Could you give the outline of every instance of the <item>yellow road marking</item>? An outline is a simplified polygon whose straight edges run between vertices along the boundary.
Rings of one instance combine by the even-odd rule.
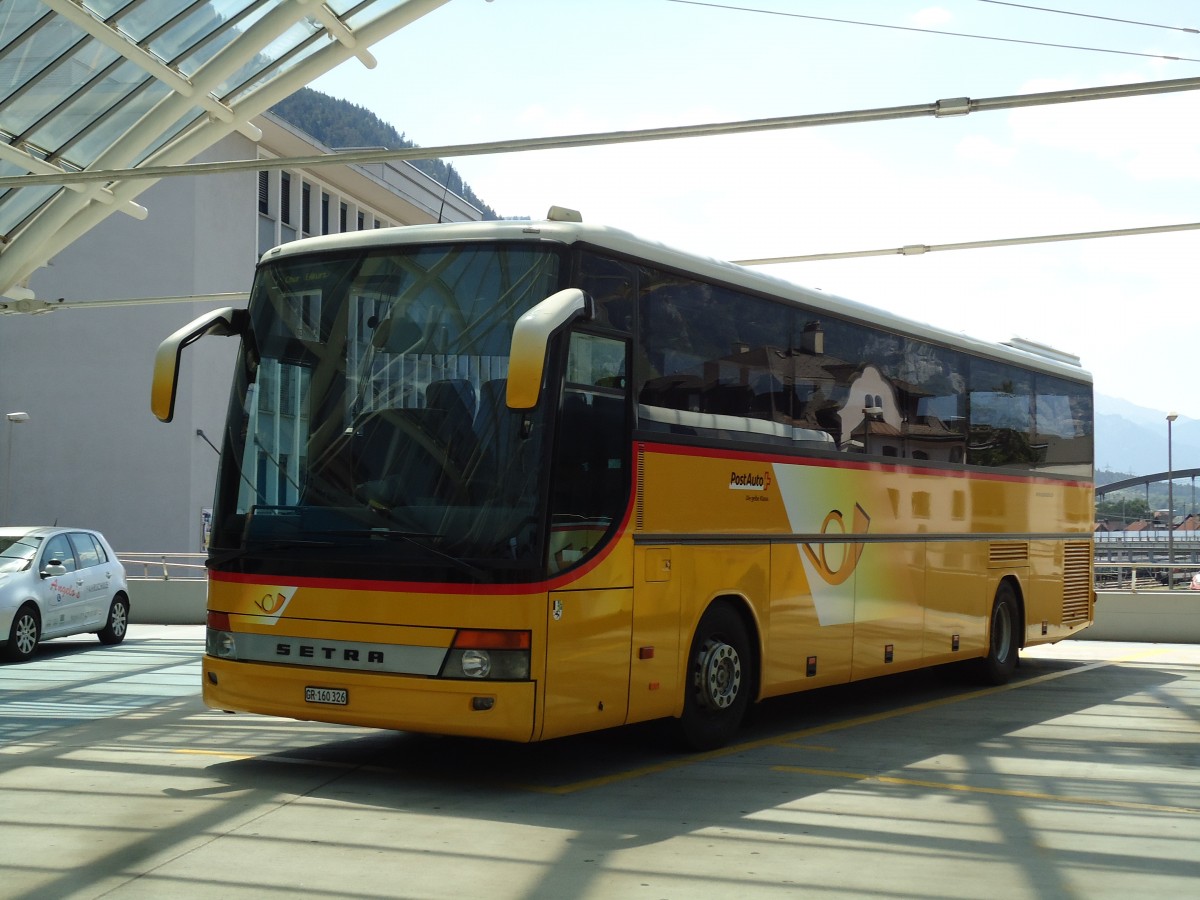
[[[254,758],[252,754],[238,753],[233,753],[225,751],[198,749],[192,748],[176,748],[172,752],[176,754],[185,755],[198,755],[215,756],[228,759],[241,760]]]
[[[656,774],[753,750],[792,744],[818,736],[884,721],[928,710],[1039,684],[1124,662],[1165,654],[1168,650],[1157,648],[1110,660],[1104,660],[1003,685],[978,690],[859,717],[809,728],[773,737],[733,744],[716,750],[693,754],[686,757],[561,785],[551,786],[520,784],[511,786],[538,793],[565,795]]]
[[[773,771],[800,774],[818,777],[842,779],[970,793],[1049,801],[1060,803],[1079,804],[1140,811],[1164,812],[1200,815],[1200,809],[1069,795],[1058,795],[1039,792],[974,786],[969,785],[890,776],[783,765],[771,767]]]

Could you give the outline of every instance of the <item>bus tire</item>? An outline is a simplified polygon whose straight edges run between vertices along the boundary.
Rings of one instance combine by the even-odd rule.
[[[756,682],[754,656],[745,624],[735,609],[726,603],[717,603],[710,607],[702,617],[692,640],[685,686],[684,709],[678,724],[679,737],[685,748],[695,751],[712,749],[726,744],[738,730],[747,711]]]
[[[1011,679],[1017,666],[1020,640],[1020,608],[1016,593],[1010,581],[1001,581],[997,589],[989,621],[988,642],[988,653],[979,663],[978,671],[981,681],[993,685],[1005,684]]]

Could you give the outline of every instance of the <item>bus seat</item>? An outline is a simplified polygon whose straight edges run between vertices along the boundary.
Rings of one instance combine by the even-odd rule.
[[[497,441],[503,444],[507,441],[507,427],[512,420],[508,413],[506,398],[507,379],[499,378],[483,382],[480,386],[478,410],[474,423],[475,430],[481,441],[486,442]]]
[[[465,417],[467,421],[473,421],[477,404],[474,385],[468,379],[445,379],[431,382],[426,389],[426,407],[446,410],[450,416]]]
[[[476,409],[476,396],[473,384],[465,379],[447,379],[431,382],[426,390],[426,405],[429,410],[439,410],[442,418],[435,431],[435,436],[444,447],[447,455],[460,471],[464,472],[477,444],[474,428],[474,421]]]
[[[580,394],[569,394],[564,400],[560,428],[559,470],[556,479],[555,509],[559,513],[567,513],[590,518],[615,518],[620,514],[626,477],[623,440],[625,419],[625,398],[592,395],[590,404]]]

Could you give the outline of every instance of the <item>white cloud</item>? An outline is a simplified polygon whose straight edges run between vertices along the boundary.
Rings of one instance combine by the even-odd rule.
[[[1104,100],[1022,109],[1011,112],[1009,120],[1015,142],[1024,146],[1064,151],[1094,158],[1113,165],[1129,176],[1142,181],[1173,179],[1200,181],[1200,97],[1194,92],[1147,97]]]
[[[909,20],[914,26],[926,28],[933,28],[946,25],[954,19],[953,14],[947,9],[940,7],[928,7],[922,9],[910,16]]]
[[[961,159],[983,163],[990,166],[1006,166],[1012,162],[1017,152],[1014,147],[1001,144],[987,136],[977,134],[967,136],[957,143],[955,147],[955,152]]]

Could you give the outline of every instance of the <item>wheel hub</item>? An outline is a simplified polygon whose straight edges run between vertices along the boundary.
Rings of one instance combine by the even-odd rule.
[[[721,641],[710,640],[705,643],[699,655],[699,664],[696,678],[699,697],[703,706],[713,709],[724,709],[733,704],[737,698],[742,677],[742,668],[740,658],[735,648]]]
[[[22,616],[18,621],[15,637],[19,650],[24,654],[31,652],[36,642],[36,637],[37,631],[36,624],[32,617],[28,616]]]

